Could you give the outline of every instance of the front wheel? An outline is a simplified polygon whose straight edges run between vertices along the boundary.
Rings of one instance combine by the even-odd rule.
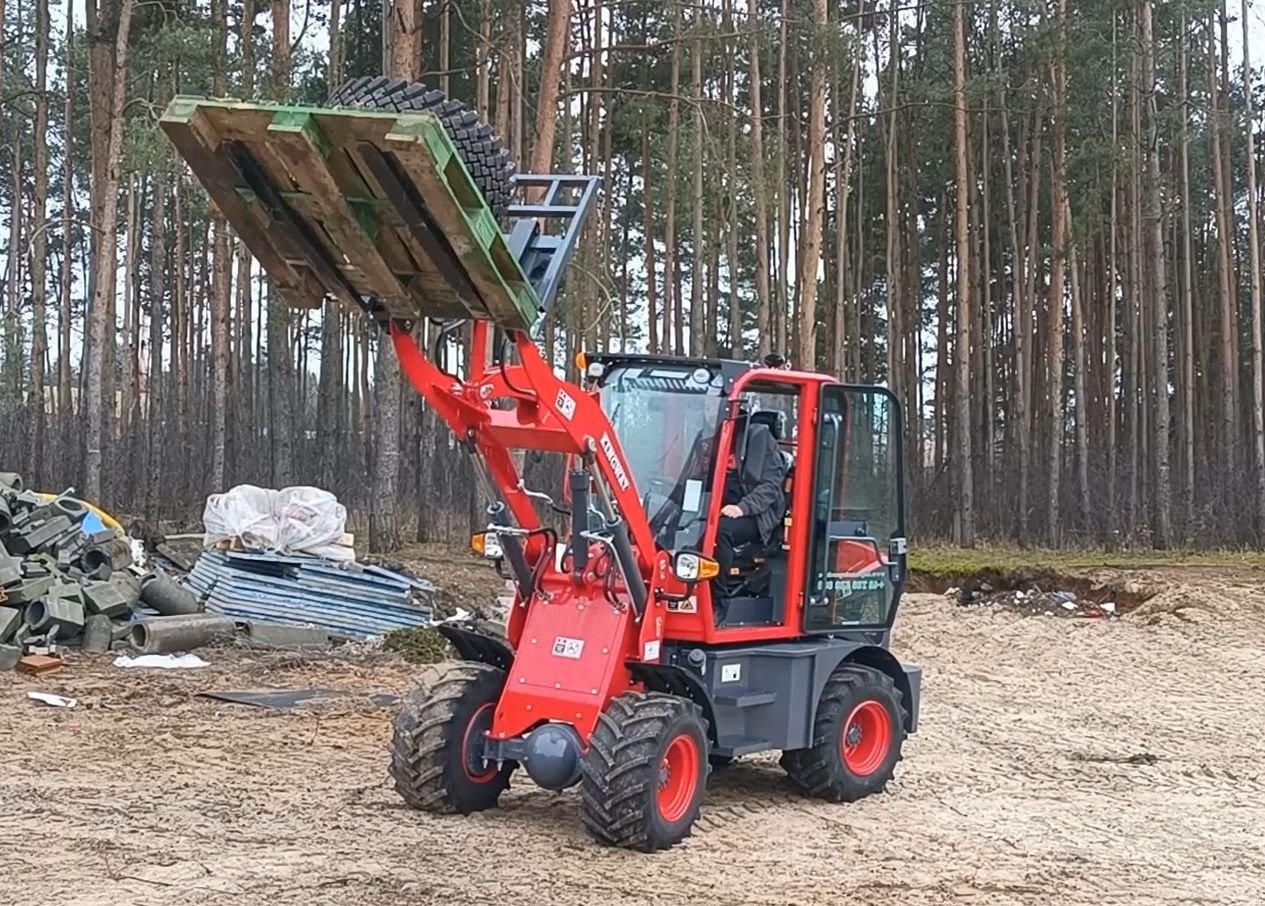
[[[662,693],[629,692],[615,698],[601,715],[582,763],[582,819],[589,834],[601,843],[649,852],[668,848],[688,836],[699,813],[708,773],[708,735],[700,707],[687,699]]]
[[[890,677],[877,669],[857,664],[845,663],[836,669],[828,680],[819,700],[815,719],[813,745],[808,748],[784,752],[780,762],[791,780],[803,793],[817,798],[851,802],[884,790],[894,774],[905,736],[901,695]]]
[[[461,661],[429,667],[419,678],[417,689],[408,696],[394,723],[389,770],[400,796],[413,808],[433,812],[468,814],[494,807],[509,784],[509,777],[517,763],[507,762],[501,766],[484,762],[481,749],[506,677],[503,670],[485,664]]]

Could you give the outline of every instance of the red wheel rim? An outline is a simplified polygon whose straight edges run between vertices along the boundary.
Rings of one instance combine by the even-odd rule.
[[[489,764],[485,769],[481,748],[482,741],[491,724],[491,712],[495,703],[487,702],[474,712],[462,738],[461,753],[462,770],[467,778],[474,783],[485,783],[496,777],[497,769],[494,764]]]
[[[853,775],[864,776],[874,773],[885,762],[891,742],[892,730],[889,714],[879,701],[869,700],[857,705],[848,716],[843,726],[841,745],[844,764]]]
[[[698,782],[699,767],[701,762],[699,748],[692,736],[678,735],[668,747],[661,762],[657,803],[660,814],[667,823],[676,822],[686,815],[692,804]]]

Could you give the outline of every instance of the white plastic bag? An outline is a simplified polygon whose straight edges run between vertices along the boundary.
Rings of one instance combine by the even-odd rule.
[[[288,487],[279,491],[250,485],[239,485],[224,493],[209,495],[204,510],[205,546],[209,548],[227,540],[238,540],[242,546],[286,553],[308,553],[332,559],[354,560],[354,550],[338,544],[345,531],[346,511],[333,494],[320,488],[305,486]]]

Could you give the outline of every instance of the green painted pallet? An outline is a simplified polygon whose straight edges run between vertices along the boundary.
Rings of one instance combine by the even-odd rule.
[[[354,108],[315,108],[179,96],[171,102],[159,123],[228,222],[275,282],[282,299],[293,307],[312,308],[330,294],[347,306],[360,307],[364,299],[373,299],[386,316],[410,320],[422,317],[488,319],[507,329],[527,329],[540,309],[537,297],[440,121],[426,113],[401,114]]]

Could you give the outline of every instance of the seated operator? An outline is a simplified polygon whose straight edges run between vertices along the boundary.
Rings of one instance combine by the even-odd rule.
[[[720,578],[724,580],[729,578],[736,548],[759,539],[763,545],[768,545],[785,512],[786,504],[783,488],[784,464],[777,442],[767,425],[743,419],[746,423],[745,436],[737,437],[734,445],[740,452],[740,462],[728,469],[726,473],[715,551],[715,558],[720,567]]]

